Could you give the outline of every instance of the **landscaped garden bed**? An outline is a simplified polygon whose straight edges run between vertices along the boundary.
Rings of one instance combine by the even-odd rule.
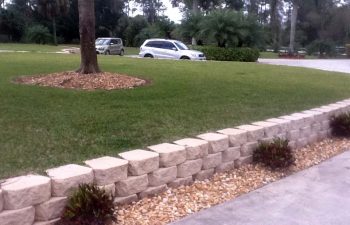
[[[252,191],[270,183],[297,172],[306,169],[343,152],[350,149],[350,140],[346,139],[326,139],[318,143],[294,151],[296,160],[294,165],[288,169],[272,171],[260,164],[254,165],[246,165],[240,168],[223,173],[215,174],[212,178],[202,181],[195,181],[191,186],[185,186],[175,189],[168,189],[166,192],[151,198],[147,198],[129,205],[117,208],[117,214],[118,224],[125,225],[140,225],[144,224],[161,225],[167,224],[199,211],[236,198],[241,195]]]

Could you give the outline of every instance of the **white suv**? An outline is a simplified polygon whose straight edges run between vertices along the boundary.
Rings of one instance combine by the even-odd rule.
[[[160,39],[148,39],[141,45],[140,50],[139,56],[142,57],[154,58],[177,59],[200,60],[205,60],[206,58],[204,54],[202,52],[194,50],[190,50],[185,44],[181,42],[176,40]]]

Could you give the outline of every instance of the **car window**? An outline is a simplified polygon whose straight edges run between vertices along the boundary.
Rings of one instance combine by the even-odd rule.
[[[189,49],[184,43],[177,41],[175,42],[174,42],[177,47],[181,50],[188,50]]]
[[[145,46],[150,47],[158,48],[162,48],[162,42],[160,41],[151,41],[147,42]]]
[[[170,49],[176,48],[174,44],[170,42],[163,42],[163,44],[162,48],[165,49],[172,50]]]
[[[109,44],[109,39],[97,39],[95,43],[97,45],[105,45]]]
[[[118,44],[118,43],[117,39],[111,39],[111,44],[114,44],[112,45],[117,44]]]

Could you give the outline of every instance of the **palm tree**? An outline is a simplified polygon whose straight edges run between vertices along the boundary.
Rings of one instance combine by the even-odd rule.
[[[181,29],[184,35],[192,38],[192,45],[196,45],[197,43],[197,39],[199,38],[201,29],[201,23],[203,19],[203,15],[199,12],[198,13],[194,13],[190,12],[192,13],[188,13],[182,21],[181,25]]]
[[[273,48],[275,52],[277,52],[279,48],[279,39],[280,27],[279,14],[278,10],[279,0],[270,0],[270,13],[271,23],[272,38]]]
[[[76,71],[83,74],[97,73],[101,72],[98,65],[96,52],[95,45],[95,13],[94,0],[78,0],[79,20],[80,45],[81,53],[81,63],[80,68]]]
[[[52,20],[53,36],[55,46],[56,45],[57,45],[56,23],[56,17],[62,15],[66,14],[68,13],[69,5],[69,0],[38,0],[38,9],[41,14],[48,18]]]
[[[292,0],[292,6],[291,21],[290,39],[289,48],[290,53],[294,53],[295,49],[295,40],[296,26],[298,14],[299,4],[300,6],[300,1],[298,0]]]
[[[202,24],[202,31],[204,35],[211,36],[217,43],[218,47],[225,47],[230,44],[235,46],[239,46],[243,39],[248,35],[248,31],[245,26],[245,19],[244,15],[240,12],[229,10],[215,10],[210,13]]]

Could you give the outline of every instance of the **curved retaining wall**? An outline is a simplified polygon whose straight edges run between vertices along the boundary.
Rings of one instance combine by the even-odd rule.
[[[195,180],[201,180],[209,178],[215,173],[230,170],[252,162],[252,153],[257,146],[259,140],[271,140],[275,137],[289,138],[292,149],[297,149],[321,140],[330,135],[330,117],[337,114],[350,111],[350,99],[336,103],[289,115],[218,131],[176,141],[172,143],[166,143],[150,146],[145,150],[135,150],[122,153],[115,157],[104,157],[85,161],[84,166],[72,164],[47,170],[47,176],[30,175],[11,178],[2,183],[0,189],[0,225],[48,225],[57,222],[67,202],[67,197],[80,183],[96,183],[114,196],[116,204],[126,204],[164,191],[169,187],[176,187],[190,184]]]

